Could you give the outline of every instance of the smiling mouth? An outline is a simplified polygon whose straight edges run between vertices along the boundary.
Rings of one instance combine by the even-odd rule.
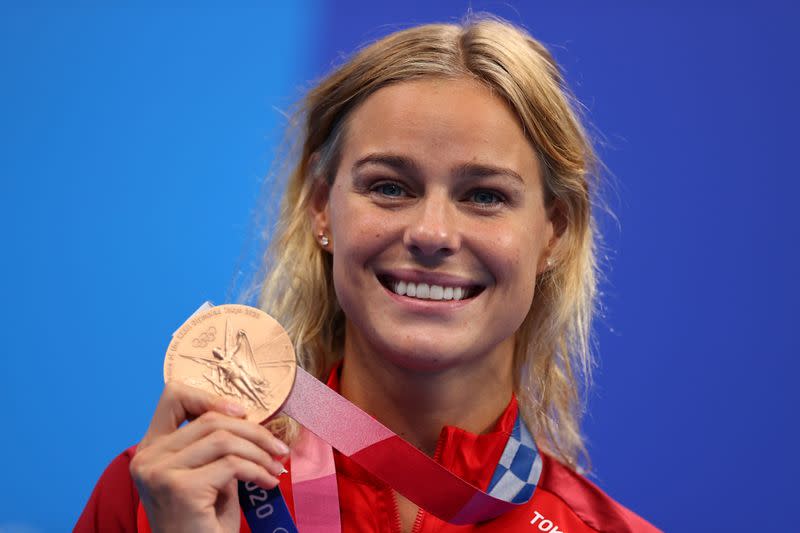
[[[378,279],[383,286],[390,291],[398,295],[423,300],[464,300],[473,298],[482,292],[485,287],[478,285],[474,285],[466,287],[458,286],[449,286],[421,283],[408,282],[395,279],[389,276],[379,274]]]

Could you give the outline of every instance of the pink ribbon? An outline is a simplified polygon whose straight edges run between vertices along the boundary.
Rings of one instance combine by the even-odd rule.
[[[362,410],[299,367],[293,388],[282,411],[320,438],[305,434],[292,456],[292,481],[296,514],[301,531],[328,532],[340,532],[338,512],[338,496],[331,446],[335,448],[419,506],[444,521],[458,525],[470,524],[491,519],[505,513],[519,505],[492,496],[460,478],[430,458]],[[332,506],[336,507],[335,530],[333,524]],[[303,528],[302,521],[311,522]]]

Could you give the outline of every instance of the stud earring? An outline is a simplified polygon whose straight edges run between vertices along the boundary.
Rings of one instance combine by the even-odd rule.
[[[328,238],[324,233],[320,232],[318,236],[320,242],[323,247],[324,247],[328,246],[329,242]]]
[[[549,268],[551,268],[554,264],[555,263],[553,259],[548,257],[546,261],[546,266]]]

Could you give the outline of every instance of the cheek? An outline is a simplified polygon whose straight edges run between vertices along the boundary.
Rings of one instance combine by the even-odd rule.
[[[520,232],[507,232],[501,235],[497,235],[492,241],[494,252],[485,259],[492,262],[490,266],[496,276],[499,290],[497,296],[502,303],[502,309],[495,318],[498,322],[498,328],[504,331],[506,336],[512,335],[521,326],[535,302],[535,296],[537,255],[540,244],[530,234]]]
[[[356,200],[348,203],[335,203],[331,213],[331,233],[333,237],[333,274],[334,288],[340,303],[346,312],[359,302],[364,296],[359,292],[371,283],[365,275],[373,259],[379,255],[385,248],[389,231],[386,227],[386,221],[371,214],[370,210],[362,208]]]
[[[495,231],[493,238],[485,240],[483,246],[485,253],[486,260],[497,279],[498,283],[507,283],[515,286],[516,291],[530,286],[531,295],[535,281],[538,252],[540,244],[527,233],[518,230],[516,231]]]
[[[334,239],[333,253],[334,257],[334,264],[338,261],[344,264],[357,265],[377,254],[385,247],[386,236],[390,232],[382,225],[382,221],[365,217],[353,212],[348,216],[344,217],[332,232]]]
[[[351,249],[357,249],[378,241],[388,232],[391,219],[371,208],[365,200],[345,191],[340,186],[335,185],[330,197],[330,216],[331,232],[335,239],[333,244],[339,244],[343,252],[349,253]],[[334,247],[334,251],[339,251]]]

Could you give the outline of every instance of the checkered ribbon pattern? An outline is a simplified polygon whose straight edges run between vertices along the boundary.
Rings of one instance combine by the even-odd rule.
[[[532,436],[518,414],[511,434],[489,485],[488,495],[514,503],[525,503],[531,498],[538,482],[542,468],[542,460]]]

